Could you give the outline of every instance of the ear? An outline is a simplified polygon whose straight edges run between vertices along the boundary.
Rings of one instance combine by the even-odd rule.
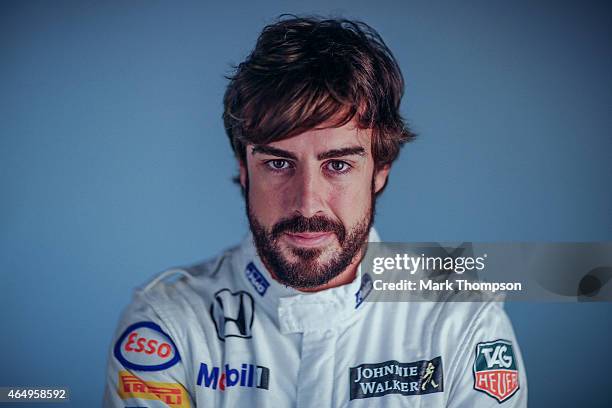
[[[239,180],[243,190],[244,191],[246,190],[247,172],[247,167],[246,169],[247,164],[240,159],[238,160],[239,168]]]
[[[391,167],[392,166],[388,164],[377,170],[375,170],[374,181],[374,193],[376,194],[380,192],[385,186],[387,181],[389,172]]]

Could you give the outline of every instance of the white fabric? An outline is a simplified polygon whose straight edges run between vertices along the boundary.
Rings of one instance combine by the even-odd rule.
[[[499,407],[499,401],[474,387],[474,364],[478,345],[501,339],[512,344],[514,361],[518,370],[519,389],[502,403],[502,407],[527,407],[527,383],[520,351],[509,321],[500,303],[446,303],[428,302],[381,303],[365,301],[358,306],[356,301],[361,282],[360,274],[350,284],[314,293],[303,293],[284,286],[273,280],[257,255],[249,235],[241,245],[225,252],[215,260],[162,274],[137,293],[121,319],[112,348],[129,326],[142,322],[154,322],[174,343],[181,360],[166,369],[144,371],[119,360],[113,350],[109,355],[104,407],[301,407],[461,407],[466,408]],[[166,355],[168,347],[160,351],[159,345],[169,341],[153,329],[140,327],[128,346],[129,336],[117,346],[127,360],[146,367],[169,361],[170,356],[161,357],[154,352],[147,354],[156,344],[158,354]],[[371,390],[366,383],[392,390],[384,395],[351,399],[351,390]],[[427,363],[416,369],[410,363],[432,360],[439,356],[442,364],[434,365],[435,375],[428,380],[422,369]],[[366,366],[385,362],[388,370],[401,370],[399,376],[373,378],[384,370]],[[262,297],[260,277],[247,277],[250,262],[269,285]],[[145,382],[140,388],[127,385],[119,380],[120,373]],[[137,341],[141,338],[158,341],[152,347],[138,351]],[[171,394],[166,384],[180,384],[184,389],[183,397]],[[225,331],[226,338],[221,339],[216,327],[216,321]],[[224,319],[229,316],[244,324],[242,333],[239,325]],[[180,278],[168,283],[169,277],[178,273]],[[406,376],[411,370],[418,370],[419,376]],[[379,240],[373,229],[369,240]],[[371,375],[370,381],[355,376]],[[416,388],[433,392],[418,394]],[[251,322],[249,297],[253,302]]]

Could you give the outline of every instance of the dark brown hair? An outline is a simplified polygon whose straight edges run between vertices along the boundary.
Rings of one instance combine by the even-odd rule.
[[[353,119],[359,128],[372,129],[372,152],[377,168],[390,164],[397,158],[401,146],[415,137],[398,112],[404,88],[403,76],[394,57],[378,33],[365,23],[343,19],[325,19],[314,17],[281,16],[277,22],[264,28],[253,51],[236,69],[230,80],[224,98],[224,125],[236,156],[246,164],[246,144],[265,144],[297,135],[325,123],[340,127]]]

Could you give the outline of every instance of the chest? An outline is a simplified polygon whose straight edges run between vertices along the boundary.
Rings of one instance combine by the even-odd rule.
[[[216,317],[213,309],[205,329],[216,333],[216,338],[210,338],[200,352],[192,353],[192,377],[191,392],[199,406],[211,406],[228,407],[232,406],[363,407],[369,406],[408,407],[436,407],[446,405],[444,363],[448,358],[426,331],[421,329],[408,335],[410,328],[398,323],[397,319],[383,319],[379,316],[371,316],[340,327],[296,333],[282,334],[273,320],[262,314],[254,314],[251,322],[249,311],[231,310],[231,316]]]

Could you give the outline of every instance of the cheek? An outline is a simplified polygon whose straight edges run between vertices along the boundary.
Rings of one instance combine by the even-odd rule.
[[[337,187],[332,195],[330,195],[328,202],[332,210],[341,221],[346,225],[353,225],[361,220],[370,207],[371,203],[371,188],[369,184],[363,188],[355,188],[355,185],[349,185],[342,187]]]
[[[255,178],[249,182],[249,202],[250,210],[256,217],[260,223],[268,226],[276,222],[284,216],[283,212],[283,208],[287,208],[286,198],[287,194],[281,190],[279,190],[279,186],[272,186],[261,182]]]

